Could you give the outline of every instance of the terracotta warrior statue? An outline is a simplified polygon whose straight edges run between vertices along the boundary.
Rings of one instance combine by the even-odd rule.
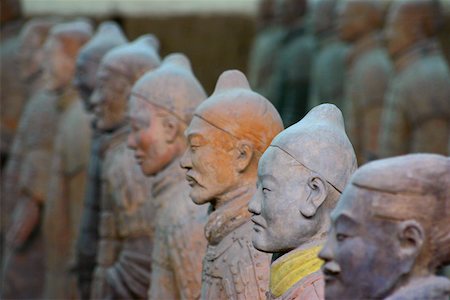
[[[97,249],[99,238],[98,225],[99,227],[100,211],[101,167],[100,163],[101,157],[103,140],[107,145],[108,135],[104,132],[97,129],[95,125],[95,118],[91,118],[92,135],[92,139],[90,143],[90,155],[85,186],[84,202],[79,222],[80,223],[77,234],[76,249],[74,268],[77,277],[79,294],[81,299],[88,299],[90,295],[92,276],[96,263]],[[92,114],[93,112],[93,106],[91,102],[91,96],[96,86],[96,76],[101,60],[105,54],[115,47],[125,44],[127,40],[119,26],[114,23],[107,22],[100,25],[98,32],[81,50],[77,59],[77,72],[73,82],[77,88],[85,110]]]
[[[450,236],[448,227],[450,216],[450,158],[435,154],[412,154],[371,162],[357,170],[351,178],[337,206],[331,214],[332,226],[327,242],[319,255],[326,263],[322,267],[326,282],[325,291],[326,299],[431,299],[442,300],[450,298],[450,282],[448,278],[435,275],[437,268],[450,263]]]
[[[127,137],[129,130],[129,123],[127,117],[128,98],[135,82],[145,73],[156,68],[160,65],[160,59],[158,54],[159,42],[153,35],[144,35],[133,42],[115,48],[106,54],[101,61],[96,78],[96,86],[91,99],[97,128],[104,133],[101,152],[100,203],[100,218],[98,226],[99,240],[96,265],[91,288],[91,299],[145,299],[150,282],[151,260],[151,251],[153,240],[153,224],[154,202],[150,193],[151,181],[143,175],[140,169],[135,163],[132,150],[127,149]]]
[[[343,111],[344,101],[345,58],[349,47],[337,37],[336,22],[338,0],[317,0],[311,14],[313,31],[316,42],[316,54],[313,61],[311,69],[311,85],[309,90],[308,107],[310,109],[322,103],[327,102],[334,104]]]
[[[379,0],[342,0],[338,7],[339,13],[338,25],[340,38],[352,45],[346,58],[347,68],[345,92],[345,114],[350,138],[354,146],[359,162],[362,163],[378,158],[378,139],[384,98],[391,74],[391,64],[387,52],[384,50],[379,31],[383,23],[383,6]]]
[[[28,298],[32,299],[41,297],[44,284],[44,247],[45,241],[41,228],[45,215],[44,211],[48,196],[50,175],[49,168],[52,159],[54,143],[60,117],[76,97],[71,85],[72,77],[74,73],[76,56],[79,50],[91,36],[92,32],[91,25],[85,21],[74,21],[53,26],[43,48],[43,74],[45,85],[45,91],[37,93],[28,103],[23,116],[23,127],[19,130],[26,130],[21,146],[25,149],[19,177],[17,182],[18,190],[12,221],[7,236],[7,245],[10,255],[5,266],[5,291],[4,298]]]
[[[205,208],[196,206],[189,198],[189,187],[184,178],[184,173],[180,166],[180,158],[186,148],[185,130],[191,119],[194,110],[206,97],[205,91],[193,73],[188,58],[181,54],[171,54],[165,58],[161,66],[156,70],[147,73],[136,83],[131,92],[130,107],[131,132],[128,139],[128,146],[134,150],[136,160],[145,176],[153,176],[152,197],[157,206],[154,216],[155,229],[152,262],[151,284],[148,294],[148,299],[199,299],[201,286],[201,265],[206,246],[203,230],[207,215]]]
[[[439,14],[439,8],[436,1],[428,0],[415,0],[411,1],[394,1],[390,9],[386,29],[387,45],[390,56],[394,60],[395,70],[395,75],[390,85],[385,101],[379,146],[382,157],[392,156],[414,152],[430,152],[448,155],[447,142],[450,135],[450,73],[448,64],[445,60],[440,47],[435,39]]]
[[[190,198],[198,205],[209,204],[209,216],[205,228],[205,233],[208,243],[206,254],[203,260],[202,285],[202,299],[264,299],[268,280],[270,260],[269,256],[254,249],[251,242],[252,225],[247,207],[249,201],[254,194],[257,176],[257,167],[259,159],[275,135],[283,129],[281,118],[272,104],[265,98],[251,90],[245,76],[237,70],[225,71],[219,78],[214,93],[195,110],[193,118],[186,132],[189,146],[181,161],[181,165],[186,171],[186,179],[191,187]]]
[[[352,146],[345,132],[342,114],[336,106],[329,104],[323,104],[314,108],[300,121],[277,135],[261,158],[258,169],[257,191],[249,204],[249,210],[253,215],[252,220],[254,224],[252,237],[255,248],[264,252],[273,253],[271,266],[268,299],[323,299],[323,289],[324,283],[320,268],[322,262],[317,258],[317,254],[324,243],[329,227],[329,213],[336,204],[345,185],[356,168],[356,157]]]
[[[7,42],[2,40],[1,52],[7,56],[2,58],[2,67],[6,70],[9,63],[13,63],[18,72],[1,72],[2,79],[1,98],[1,150],[8,158],[6,165],[2,171],[2,184],[0,201],[1,227],[1,233],[3,237],[6,233],[17,198],[18,188],[17,184],[23,160],[23,152],[29,150],[23,147],[23,142],[28,131],[25,124],[30,122],[24,121],[29,117],[21,117],[22,113],[25,109],[27,102],[36,102],[30,99],[39,97],[37,95],[42,86],[41,74],[42,58],[42,47],[46,39],[50,29],[54,23],[49,20],[43,19],[33,19],[24,24],[16,43],[18,45],[11,45]],[[11,59],[7,54],[9,46],[13,48],[9,50],[14,52],[15,59]],[[21,90],[20,94],[16,94],[10,91],[9,88]],[[9,84],[9,76],[14,75],[14,84]],[[32,111],[36,108],[27,108],[28,111]],[[2,243],[3,249],[6,243]],[[3,59],[7,60],[4,65]]]
[[[283,41],[283,46],[277,56],[275,73],[274,93],[267,96],[275,105],[280,112],[281,116],[286,127],[295,123],[299,120],[306,114],[309,91],[311,67],[314,56],[315,46],[315,41],[308,29],[306,24],[307,0],[282,0],[282,21],[288,32]]]
[[[249,54],[248,67],[248,76],[250,84],[253,89],[262,93],[265,93],[267,88],[267,81],[272,74],[274,69],[274,64],[273,59],[276,55],[286,31],[282,26],[278,16],[276,12],[277,0],[260,0],[258,8],[257,31]]]
[[[123,38],[116,23],[106,22],[101,24],[95,35],[79,52],[77,57],[76,68],[74,68],[75,60],[71,60],[75,86],[78,91],[78,97],[71,100],[60,119],[55,144],[54,154],[52,160],[49,192],[45,208],[44,227],[46,254],[46,283],[44,297],[48,299],[75,299],[77,294],[76,279],[74,275],[75,261],[75,244],[80,226],[81,216],[86,189],[88,163],[89,159],[91,136],[91,118],[88,114],[89,110],[88,102],[95,85],[95,75],[102,56],[109,50],[123,42]]]

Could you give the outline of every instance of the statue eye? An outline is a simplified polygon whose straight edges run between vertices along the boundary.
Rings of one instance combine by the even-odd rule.
[[[336,236],[337,241],[341,242],[348,238],[349,236],[345,234],[339,233],[337,233]]]
[[[262,190],[264,193],[269,192],[271,192],[271,190],[265,187],[263,187]]]

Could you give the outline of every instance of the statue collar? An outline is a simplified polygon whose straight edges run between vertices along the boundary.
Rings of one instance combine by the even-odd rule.
[[[253,195],[255,189],[247,186],[236,189],[235,196],[226,203],[225,204],[210,212],[207,223],[205,226],[205,235],[210,245],[216,245],[230,233],[240,226],[246,223],[250,218],[250,214],[248,210],[248,203]]]
[[[157,197],[166,190],[173,185],[181,181],[185,180],[185,174],[184,170],[180,166],[180,157],[175,159],[164,169],[162,171],[155,175],[152,188],[152,193],[153,197]]]
[[[440,49],[439,45],[436,40],[432,39],[428,39],[430,40],[425,40],[417,43],[395,57],[394,58],[394,64],[397,72],[400,72],[407,68],[410,65],[424,57],[439,53]]]
[[[362,56],[364,54],[376,48],[381,46],[381,40],[379,32],[375,32],[375,33],[370,34],[356,42],[350,49],[347,56],[346,61],[348,66],[352,66],[358,58]]]
[[[270,293],[277,298],[281,296],[297,283],[312,274],[320,270],[323,261],[317,257],[323,245],[323,240],[320,244],[316,244],[308,248],[300,247],[280,257],[272,263],[270,273]]]

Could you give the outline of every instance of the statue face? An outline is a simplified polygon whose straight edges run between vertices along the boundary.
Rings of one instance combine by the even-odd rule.
[[[387,46],[387,49],[390,55],[394,57],[405,50],[409,48],[415,41],[411,34],[411,26],[417,28],[417,25],[407,21],[407,18],[403,17],[399,14],[399,9],[394,8],[388,15],[387,23],[385,27],[385,34]]]
[[[46,87],[50,90],[56,90],[64,88],[71,82],[74,71],[74,63],[70,57],[66,54],[63,46],[61,42],[57,38],[49,37],[44,45],[43,53],[44,57],[43,62],[43,74],[45,81]]]
[[[233,137],[227,133],[194,116],[189,126],[186,131],[186,135],[188,140],[188,147],[181,161],[181,165],[186,171],[186,179],[191,187],[190,198],[197,204],[205,204],[236,188],[239,183],[239,177],[235,167],[236,153],[234,145]]]
[[[37,34],[31,34],[25,37],[20,46],[18,55],[18,59],[21,79],[24,81],[27,81],[31,78],[36,74],[41,71],[42,67],[43,55],[43,50],[41,46],[41,41],[42,37]]]
[[[104,66],[100,66],[96,79],[96,87],[91,98],[91,103],[95,118],[95,122],[98,129],[103,130],[111,130],[125,122],[127,103],[127,98],[129,94],[130,85],[125,77],[119,73],[115,72]]]
[[[360,3],[347,0],[339,3],[337,8],[338,16],[338,33],[341,40],[348,42],[354,42],[372,30],[370,27],[366,10],[361,7],[362,3]]]
[[[128,144],[129,148],[133,149],[135,153],[135,158],[143,173],[148,176],[154,175],[159,172],[172,161],[175,154],[171,150],[167,141],[164,126],[164,116],[158,114],[158,108],[131,95],[130,102],[129,116],[131,127],[131,131],[128,138]]]
[[[78,56],[76,63],[76,71],[73,84],[76,87],[85,107],[86,111],[92,112],[92,105],[90,101],[91,95],[95,88],[96,72],[97,74],[98,64],[91,60],[86,59],[84,56]]]
[[[345,190],[337,206],[331,214],[332,226],[326,243],[319,255],[325,262],[322,268],[325,278],[326,285],[325,290],[326,298],[333,299],[365,299],[384,298],[399,280],[412,263],[402,255],[402,247],[399,239],[401,223],[397,222],[375,218],[371,206],[376,197],[387,197],[376,192],[371,192],[349,185]]]
[[[258,169],[258,175],[257,190],[253,198],[249,204],[249,211],[253,214],[252,219],[254,225],[252,239],[254,247],[261,251],[274,253],[288,251],[296,248],[303,243],[310,239],[318,230],[318,224],[314,222],[306,222],[301,214],[299,209],[308,197],[308,188],[306,183],[309,177],[309,171],[281,150],[279,148],[269,147],[260,159]]]

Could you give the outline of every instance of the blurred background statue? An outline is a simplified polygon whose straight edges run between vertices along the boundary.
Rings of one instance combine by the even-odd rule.
[[[127,148],[127,136],[129,132],[129,123],[127,117],[128,100],[133,85],[145,72],[157,68],[160,64],[160,59],[158,54],[159,42],[153,35],[144,35],[130,43],[116,47],[103,57],[97,72],[96,86],[92,96],[92,105],[97,129],[104,133],[104,138],[102,142],[100,186],[100,218],[98,226],[99,239],[96,264],[92,279],[90,299],[145,299],[150,282],[152,237],[153,233],[153,200],[151,196],[151,183],[144,175],[136,164],[131,150]]]
[[[74,272],[76,267],[75,244],[78,235],[86,190],[87,175],[92,132],[91,125],[92,119],[89,115],[89,98],[95,86],[95,75],[102,56],[112,48],[122,42],[122,36],[117,40],[116,30],[120,30],[115,23],[106,22],[101,24],[95,35],[79,52],[76,62],[76,70],[73,81],[78,93],[77,98],[67,104],[66,112],[61,116],[55,143],[51,169],[51,174],[48,198],[45,207],[44,225],[46,264],[45,298],[52,299],[74,299],[79,298],[77,290],[76,279]]]
[[[101,192],[101,161],[104,156],[103,145],[107,143],[108,138],[108,134],[97,128],[95,117],[91,119],[92,134],[92,139],[90,143],[90,156],[88,166],[88,176],[85,188],[84,202],[79,222],[80,222],[77,234],[74,271],[77,277],[79,295],[81,299],[88,299],[90,295],[92,277],[96,263],[99,237],[100,202]],[[100,26],[98,33],[92,40],[81,49],[80,54],[77,59],[77,72],[74,83],[77,87],[85,109],[93,115],[93,111],[92,94],[96,86],[96,79],[98,68],[104,55],[112,49],[126,43],[127,39],[119,26],[114,23],[107,23]]]
[[[311,68],[314,56],[315,45],[315,41],[308,27],[306,14],[308,6],[308,0],[281,0],[282,22],[288,32],[283,39],[283,45],[276,57],[276,68],[273,74],[273,89],[270,94],[266,95],[274,104],[279,111],[284,123],[285,127],[292,125],[302,118],[307,113],[307,106],[310,84],[310,80]]]
[[[339,37],[351,46],[346,58],[347,70],[345,86],[345,109],[346,123],[350,138],[354,146],[359,164],[378,158],[378,136],[380,132],[380,127],[384,96],[390,79],[392,67],[387,53],[383,47],[383,43],[379,33],[383,24],[384,14],[382,2],[375,0],[342,0],[339,4]]]
[[[148,299],[199,299],[201,288],[201,277],[202,259],[207,245],[203,230],[206,219],[206,208],[196,206],[189,198],[189,187],[185,179],[184,173],[180,166],[180,157],[187,147],[184,133],[195,109],[206,97],[205,91],[192,71],[189,59],[183,53],[169,54],[158,69],[144,75],[134,86],[131,95],[130,115],[133,132],[129,135],[129,147],[135,151],[136,160],[146,176],[154,176],[152,195],[158,206],[154,213],[155,233],[154,246],[151,251],[152,263],[151,285],[148,294]]]
[[[91,24],[82,21],[54,25],[51,30],[43,48],[43,75],[44,86],[42,92],[38,92],[28,103],[22,118],[24,134],[20,142],[24,150],[22,154],[22,163],[17,183],[18,191],[13,216],[7,235],[7,250],[4,268],[4,298],[36,298],[42,295],[44,283],[44,241],[41,227],[45,205],[47,200],[50,174],[48,170],[53,153],[54,140],[58,127],[60,117],[75,96],[71,83],[75,68],[75,61],[78,51],[90,37],[92,32]]]
[[[310,109],[322,103],[326,102],[334,104],[343,111],[344,107],[344,98],[345,60],[346,54],[348,50],[348,46],[337,37],[337,9],[339,0],[317,0],[312,11],[312,27],[316,42],[316,53],[311,70],[311,75],[308,105]]]
[[[448,138],[450,134],[450,73],[448,64],[444,58],[441,48],[436,39],[441,19],[439,2],[431,0],[414,0],[410,1],[396,0],[391,6],[385,31],[388,51],[394,63],[395,69],[395,74],[387,92],[383,111],[382,128],[380,133],[379,150],[381,156],[385,157],[417,152],[429,152],[448,155]]]
[[[1,235],[3,240],[10,225],[11,215],[14,208],[19,190],[18,181],[25,151],[28,151],[25,147],[23,143],[28,132],[27,126],[31,123],[28,120],[36,109],[34,104],[29,104],[26,110],[26,102],[40,103],[31,100],[41,96],[38,96],[43,87],[42,76],[42,47],[47,37],[48,32],[54,23],[46,19],[33,19],[24,24],[16,42],[2,42],[1,51],[6,51],[1,59],[6,59],[5,65],[2,60],[2,69],[8,67],[8,63],[17,63],[19,76],[13,72],[1,71],[2,80],[1,97],[2,114],[8,114],[9,110],[14,111],[19,113],[16,120],[19,124],[12,140],[13,136],[8,134],[8,126],[2,123],[2,135],[5,134],[5,140],[2,139],[2,151],[7,159],[5,167],[2,170],[0,195],[1,213]],[[21,113],[15,109],[22,105],[24,107],[19,110],[28,111],[27,117],[21,117]],[[19,94],[9,90],[11,88],[20,90]],[[10,50],[14,55],[13,59],[7,54]],[[2,251],[6,249],[4,240],[2,243]],[[9,119],[4,115],[2,115],[2,121]],[[15,74],[14,79],[8,76]],[[15,82],[10,84],[9,79]],[[9,103],[10,100],[15,103]],[[5,91],[8,95],[3,94]]]

